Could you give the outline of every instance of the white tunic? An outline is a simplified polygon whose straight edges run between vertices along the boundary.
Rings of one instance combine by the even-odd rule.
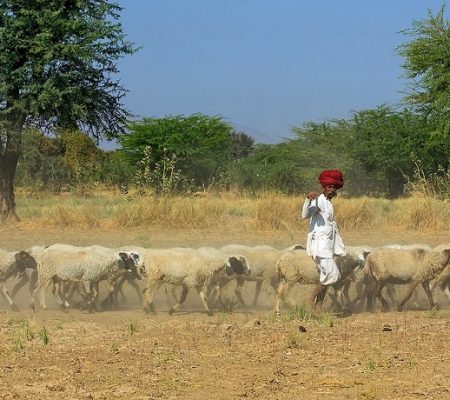
[[[345,255],[345,248],[340,235],[336,224],[334,220],[333,207],[331,200],[327,199],[323,193],[313,200],[306,199],[302,211],[302,218],[310,218],[307,239],[307,253],[315,259],[316,257],[327,258],[333,258],[334,255]]]

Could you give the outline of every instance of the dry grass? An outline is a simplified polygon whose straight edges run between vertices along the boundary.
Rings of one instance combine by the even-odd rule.
[[[251,230],[288,232],[306,228],[306,222],[299,217],[299,211],[304,198],[273,193],[268,193],[255,196],[222,193],[200,197],[185,197],[181,196],[159,197],[149,195],[144,197],[134,196],[125,197],[117,193],[100,191],[89,196],[81,196],[74,194],[28,196],[19,194],[17,198],[18,212],[26,226],[33,226],[57,228],[69,227],[76,228],[101,229],[152,227],[175,229],[229,229],[243,231]],[[397,230],[450,231],[450,202],[431,198],[417,196],[402,199],[392,200],[365,197],[357,198],[336,198],[334,202],[337,221],[343,230],[352,231],[371,229],[389,229],[393,227]]]

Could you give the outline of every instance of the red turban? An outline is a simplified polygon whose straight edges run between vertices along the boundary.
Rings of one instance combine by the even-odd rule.
[[[344,183],[343,175],[341,171],[337,170],[325,170],[320,173],[320,174],[318,178],[320,183],[322,186],[331,185],[335,185],[337,189],[339,189],[343,187]]]

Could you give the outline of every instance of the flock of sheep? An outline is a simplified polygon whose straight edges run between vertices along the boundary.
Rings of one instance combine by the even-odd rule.
[[[274,310],[279,314],[281,301],[288,302],[287,295],[294,284],[317,284],[319,276],[314,263],[300,244],[282,250],[264,245],[256,246],[228,245],[218,249],[209,247],[191,248],[148,249],[139,247],[125,247],[114,249],[98,246],[79,247],[66,244],[56,244],[47,247],[39,246],[16,252],[0,251],[0,289],[11,309],[18,309],[13,300],[20,289],[28,283],[32,309],[36,307],[36,299],[39,294],[39,307],[46,308],[47,289],[51,287],[52,293],[62,308],[73,307],[75,292],[81,298],[84,305],[91,310],[101,308],[116,308],[123,285],[127,283],[134,287],[146,313],[155,312],[154,300],[156,292],[163,285],[171,285],[175,304],[169,309],[171,314],[180,309],[190,289],[196,288],[205,312],[211,315],[211,305],[216,298],[223,305],[223,288],[231,282],[235,282],[235,295],[240,305],[246,306],[242,293],[243,285],[250,281],[256,283],[252,305],[256,307],[263,282],[267,282],[274,290]],[[433,248],[426,245],[395,245],[373,248],[367,246],[347,247],[345,256],[335,257],[342,278],[328,290],[334,306],[345,308],[360,302],[372,310],[374,298],[380,299],[382,310],[389,310],[389,303],[383,295],[383,287],[392,302],[396,302],[394,289],[397,284],[407,285],[406,295],[397,306],[400,312],[419,284],[424,288],[431,308],[435,306],[436,290],[443,290],[450,301],[450,243]],[[107,296],[99,302],[99,284],[102,280],[106,284]],[[7,281],[11,278],[18,280],[10,293],[7,288]],[[356,296],[352,301],[349,295],[349,288],[354,285]]]

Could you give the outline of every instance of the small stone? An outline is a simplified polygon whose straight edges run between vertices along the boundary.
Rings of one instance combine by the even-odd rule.
[[[382,331],[387,332],[389,332],[393,330],[391,326],[388,324],[384,324],[382,328]]]
[[[224,323],[221,327],[223,331],[230,331],[234,329],[234,326],[232,324],[228,324]]]
[[[304,326],[300,325],[299,326],[299,331],[304,333],[307,332],[306,328]]]

